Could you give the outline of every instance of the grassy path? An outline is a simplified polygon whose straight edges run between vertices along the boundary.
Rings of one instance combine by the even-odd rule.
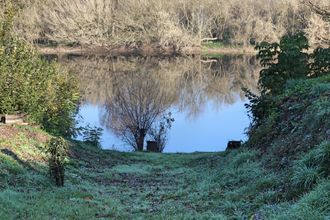
[[[29,127],[14,127],[0,126],[0,219],[137,219],[295,219],[303,213],[303,219],[323,219],[326,209],[320,212],[320,208],[325,207],[329,199],[330,181],[321,181],[315,189],[298,200],[290,202],[285,200],[285,195],[282,189],[287,179],[286,173],[276,173],[263,167],[259,152],[251,150],[230,151],[217,153],[167,154],[143,153],[122,153],[110,151],[103,151],[79,142],[74,142],[70,152],[70,159],[67,166],[65,187],[59,188],[55,187],[48,177],[48,170],[44,148],[44,143],[50,136],[37,128]]]
[[[6,219],[53,219],[56,215],[56,219],[96,219],[100,218],[131,219],[141,218],[156,219],[169,217],[182,218],[200,215],[209,216],[210,206],[208,195],[214,191],[209,185],[205,185],[205,181],[209,181],[209,174],[213,172],[210,168],[213,160],[221,160],[223,156],[219,153],[173,154],[131,153],[123,153],[102,151],[78,142],[73,145],[71,152],[71,157],[66,173],[67,180],[65,188],[55,188],[48,178],[46,158],[43,149],[43,143],[49,136],[38,129],[30,127],[10,127],[2,126],[0,134],[0,166],[1,170],[0,189],[0,212],[2,217]]]
[[[170,216],[175,216],[183,219],[186,215],[191,216],[195,216],[199,213],[206,213],[208,217],[211,203],[209,196],[214,192],[214,189],[205,183],[212,175],[212,171],[209,166],[199,166],[209,160],[221,160],[221,153],[171,154],[135,153],[127,153],[105,152],[102,157],[98,159],[98,164],[92,164],[86,161],[83,169],[80,168],[78,174],[83,175],[87,184],[94,182],[101,189],[101,193],[107,195],[116,201],[122,217],[129,218],[135,218],[139,216],[142,218],[166,218]],[[94,161],[89,157],[88,161]],[[98,216],[105,216],[105,214],[101,214]]]

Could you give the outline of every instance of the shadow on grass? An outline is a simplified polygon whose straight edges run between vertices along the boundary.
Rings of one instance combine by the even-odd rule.
[[[24,167],[25,167],[33,171],[38,172],[38,170],[33,167],[27,162],[20,159],[15,153],[8,149],[1,149],[0,152],[8,156],[9,156],[16,161],[21,165]]]

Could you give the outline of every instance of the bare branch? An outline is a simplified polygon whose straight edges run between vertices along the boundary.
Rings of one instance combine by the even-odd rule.
[[[324,19],[329,20],[330,20],[330,10],[328,9],[322,8],[317,5],[311,1],[307,1],[307,3],[314,12],[322,16]]]

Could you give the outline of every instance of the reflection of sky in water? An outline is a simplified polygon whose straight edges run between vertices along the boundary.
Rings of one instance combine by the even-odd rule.
[[[79,124],[78,126],[84,126],[89,124],[92,127],[97,126],[95,127],[99,127],[103,129],[103,134],[101,138],[101,144],[103,148],[110,149],[127,150],[128,146],[127,146],[108,129],[104,126],[101,125],[100,114],[101,110],[102,107],[95,105],[88,104],[84,104],[84,105],[80,107],[79,114],[83,119]],[[83,139],[80,137],[78,137],[78,141],[79,140]]]
[[[221,151],[225,150],[228,140],[245,140],[246,138],[244,131],[249,125],[249,119],[243,102],[238,97],[236,102],[232,104],[223,104],[220,108],[216,108],[213,103],[214,102],[209,101],[200,114],[195,118],[187,118],[186,112],[179,112],[175,110],[172,110],[172,114],[175,120],[169,134],[169,139],[164,152],[192,152],[199,151],[203,152],[214,151]],[[124,143],[107,129],[101,126],[100,119],[100,113],[102,109],[98,106],[94,106],[86,103],[85,105],[81,106],[80,113],[84,120],[80,125],[90,124],[92,126],[102,127],[104,129],[101,141],[102,146],[107,149],[112,148],[119,150],[128,150],[130,149],[128,145]]]
[[[168,134],[168,142],[165,148],[165,152],[224,151],[229,140],[242,140],[246,139],[244,132],[249,125],[249,119],[244,105],[242,87],[249,88],[253,92],[257,92],[258,66],[254,57],[240,56],[225,56],[208,63],[202,63],[200,59],[208,59],[206,58],[193,57],[169,59],[147,58],[122,59],[85,58],[68,60],[62,64],[67,66],[72,72],[76,72],[84,93],[83,100],[84,104],[80,108],[80,114],[85,120],[79,125],[87,125],[100,127],[104,128],[101,144],[103,148],[110,149],[124,150],[128,151],[132,148],[121,141],[120,137],[116,137],[106,126],[101,126],[101,122],[106,121],[112,124],[107,127],[115,128],[119,125],[125,127],[122,114],[127,112],[121,112],[120,99],[115,99],[120,94],[124,94],[128,105],[134,109],[139,102],[132,96],[126,94],[136,94],[136,98],[141,95],[156,105],[152,108],[164,108],[169,107],[175,120]],[[102,120],[101,116],[107,117]],[[107,105],[107,109],[102,107]]]

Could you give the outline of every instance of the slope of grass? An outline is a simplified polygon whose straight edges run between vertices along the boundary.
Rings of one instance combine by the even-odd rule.
[[[265,124],[253,132],[247,145],[241,149],[217,153],[165,154],[143,153],[124,153],[100,150],[80,142],[73,142],[70,151],[70,160],[66,170],[66,183],[64,188],[56,188],[49,179],[44,144],[50,136],[39,129],[29,126],[22,127],[0,126],[0,219],[307,219],[326,219],[330,217],[330,195],[329,166],[330,151],[329,132],[329,76],[302,82],[292,82],[286,94],[279,98],[279,106]]]
[[[98,218],[111,219],[208,219],[212,217],[216,219],[231,219],[258,216],[270,216],[274,217],[299,216],[307,210],[314,211],[305,217],[301,215],[301,219],[311,219],[307,216],[317,216],[321,219],[329,214],[329,181],[321,179],[309,193],[297,199],[297,202],[284,200],[280,187],[284,181],[283,173],[277,173],[263,168],[258,151],[243,150],[219,153],[169,154],[106,152],[78,143],[71,149],[71,159],[66,171],[67,181],[64,188],[57,188],[49,181],[43,150],[36,143],[36,138],[31,136],[30,129],[34,130],[32,134],[42,134],[41,131],[30,128],[6,128],[20,131],[11,143],[1,137],[1,151],[0,155],[1,165],[1,173],[0,212],[3,219],[94,219]],[[4,149],[13,150],[21,162],[17,161],[13,156],[5,153]],[[24,163],[29,163],[32,167],[27,167]],[[23,143],[22,147],[18,146]]]
[[[279,170],[286,170],[291,169],[297,159],[305,156],[312,150],[329,141],[330,137],[330,74],[325,76],[313,79],[294,81],[288,83],[286,91],[283,95],[275,98],[275,103],[269,115],[261,124],[257,129],[250,129],[249,134],[249,140],[246,144],[251,148],[261,150],[265,155],[265,159],[266,166]],[[311,170],[308,171],[312,174]]]

